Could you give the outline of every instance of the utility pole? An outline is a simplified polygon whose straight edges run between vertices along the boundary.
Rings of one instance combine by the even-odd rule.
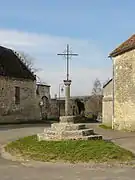
[[[69,78],[69,58],[73,56],[78,56],[78,54],[72,53],[71,53],[69,48],[69,44],[67,44],[66,51],[66,53],[56,54],[58,55],[67,57],[66,58],[66,80],[64,80],[65,90],[65,116],[69,116],[70,115],[69,108],[70,94],[70,90],[71,80]]]

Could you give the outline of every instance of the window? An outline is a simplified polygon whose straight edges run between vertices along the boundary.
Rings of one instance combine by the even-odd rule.
[[[20,104],[20,87],[15,87],[15,104]]]

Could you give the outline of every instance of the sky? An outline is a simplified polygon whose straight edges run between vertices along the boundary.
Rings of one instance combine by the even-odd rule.
[[[80,55],[76,57],[72,57],[70,61],[70,79],[72,80],[71,91],[71,96],[77,96],[90,95],[93,85],[95,79],[98,78],[102,84],[112,77],[112,63],[108,56],[111,51],[128,38],[135,33],[135,25],[134,21],[135,13],[134,9],[135,5],[135,1],[131,0],[75,0],[67,0],[69,1],[61,0],[25,0],[21,1],[15,0],[10,1],[8,0],[1,1],[0,20],[0,45],[13,49],[17,51],[26,53],[33,61],[34,67],[38,69],[37,75],[41,81],[51,85],[51,95],[53,98],[55,94],[58,94],[59,88],[59,84],[63,83],[63,80],[66,79],[66,60],[62,57],[57,55],[57,53],[63,53],[67,43],[70,45],[71,51]]]

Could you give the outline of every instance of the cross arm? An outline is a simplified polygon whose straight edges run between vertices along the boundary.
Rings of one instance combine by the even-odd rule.
[[[72,53],[74,54],[70,54],[68,55],[74,56],[78,56],[78,54]]]
[[[59,55],[67,55],[65,54],[56,54]]]
[[[56,54],[59,55],[63,55],[74,56],[78,56],[78,54],[73,53],[75,54],[68,54],[64,53],[66,54],[62,53],[64,54]]]

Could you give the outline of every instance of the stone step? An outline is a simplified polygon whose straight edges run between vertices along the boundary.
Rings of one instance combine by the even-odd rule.
[[[76,136],[74,137],[79,136],[84,136],[93,135],[94,133],[93,129],[81,129],[81,130],[67,131],[62,132],[62,135],[65,136]]]
[[[91,135],[87,137],[86,136],[86,140],[102,140],[102,138],[103,140],[102,135],[98,135],[94,134],[96,135]]]
[[[59,130],[55,131],[51,129],[43,132],[46,134],[51,135],[57,136],[55,135],[60,135],[64,137],[69,136],[76,136],[74,137],[79,136],[84,136],[93,135],[94,133],[93,129],[85,129],[81,130],[67,131],[63,130],[65,131],[57,131]]]
[[[55,130],[59,131],[57,130],[64,130],[62,131],[66,130],[64,131],[70,131],[77,130],[86,129],[86,125],[84,124],[80,124],[66,123],[54,123],[51,125],[51,129],[55,131]]]
[[[40,133],[41,134],[37,134],[37,137],[39,141],[46,140],[52,140],[56,141],[61,140],[102,140],[102,136],[100,135],[96,135],[82,136],[75,136],[77,137],[72,136],[68,136],[64,137],[64,136],[55,135],[55,136],[50,134]]]
[[[90,135],[88,136],[83,136],[73,137],[69,137],[70,140],[102,140],[102,135]],[[68,137],[67,138],[68,140]]]

